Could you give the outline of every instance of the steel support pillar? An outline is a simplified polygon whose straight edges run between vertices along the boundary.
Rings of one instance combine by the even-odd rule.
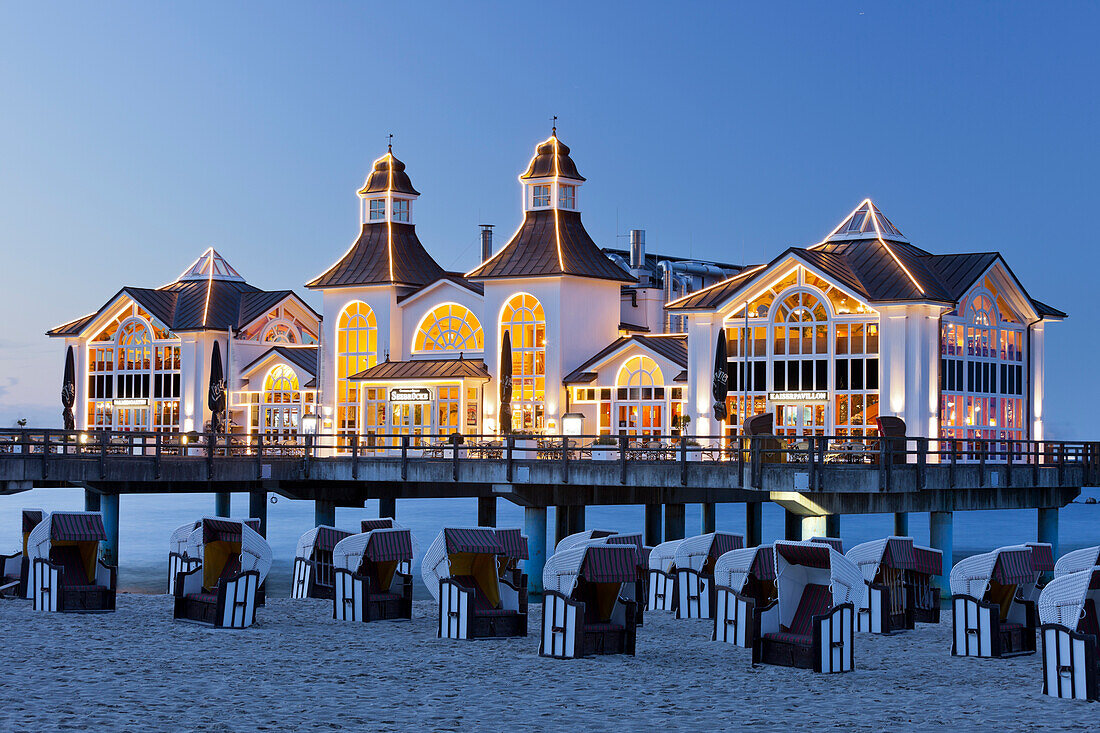
[[[315,513],[314,526],[335,526],[336,522],[336,506],[334,501],[315,500]]]
[[[762,542],[762,502],[747,502],[745,506],[746,529],[745,538],[745,547],[754,547],[759,546]]]
[[[664,507],[664,537],[666,541],[676,539],[684,539],[686,530],[686,520],[685,515],[686,509],[684,504],[665,504]]]
[[[801,532],[799,540],[807,541],[814,537],[824,537],[828,536],[828,515],[819,515],[817,516],[805,516],[801,517],[800,528]]]
[[[392,497],[379,499],[379,518],[387,518],[396,519],[396,498]]]
[[[784,539],[790,541],[798,541],[802,539],[802,517],[787,510],[784,510]]]
[[[1053,551],[1053,556],[1058,559],[1059,553],[1059,508],[1038,508],[1037,540],[1041,543],[1047,543],[1051,544]]]
[[[569,506],[569,533],[574,534],[585,530],[586,518],[586,507],[583,505]]]
[[[646,504],[644,507],[644,543],[648,546],[653,547],[662,542],[662,505],[658,504]]]
[[[496,527],[497,521],[497,497],[492,496],[488,497],[478,497],[477,502],[477,526],[482,527]]]
[[[837,514],[825,515],[825,531],[824,536],[832,538],[840,538],[841,526],[841,515]]]
[[[894,536],[904,537],[909,536],[909,517],[907,512],[894,513]]]
[[[932,578],[933,585],[941,589],[941,598],[947,599],[950,595],[949,576],[953,563],[953,512],[948,511],[930,513],[929,538],[931,547],[942,551],[942,568],[943,574]]]
[[[260,528],[258,533],[267,538],[267,520],[268,504],[266,491],[253,491],[249,493],[249,518],[254,518],[259,519]]]
[[[105,564],[117,566],[119,559],[119,494],[102,494],[100,501],[100,509],[107,538],[102,544],[103,548],[103,559]]]
[[[542,576],[546,558],[547,518],[547,509],[543,507],[524,507],[524,532],[528,539],[528,547],[529,557],[524,563],[524,571],[528,577],[528,588],[529,594],[542,594],[543,590]]]
[[[571,533],[570,528],[570,519],[568,507],[564,506],[555,506],[555,522],[554,547],[563,539]]]
[[[715,532],[716,516],[716,505],[713,503],[703,503],[701,506],[701,526],[700,533],[705,534]]]
[[[84,510],[89,512],[96,511],[100,511],[101,505],[101,495],[88,489],[84,489]]]
[[[217,492],[214,496],[215,502],[214,515],[217,517],[231,517],[231,494],[227,492]]]

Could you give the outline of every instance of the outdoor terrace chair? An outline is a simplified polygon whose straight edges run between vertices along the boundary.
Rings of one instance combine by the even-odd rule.
[[[98,512],[55,512],[48,515],[31,530],[27,539],[27,555],[30,565],[29,581],[34,610],[57,612],[88,612],[115,611],[117,569],[104,563],[101,558],[101,542],[108,540],[101,516]]]
[[[995,658],[1035,653],[1037,617],[1035,601],[1030,600],[1036,576],[1030,556],[1030,548],[1021,545],[1001,548],[964,559],[953,567],[950,574],[953,610],[953,655]]]
[[[766,610],[777,602],[776,576],[774,547],[770,544],[756,547],[732,550],[721,555],[715,563],[714,572],[715,606],[713,640],[751,649],[754,643],[754,615],[757,609]]]
[[[400,572],[399,568],[410,564],[416,553],[416,542],[408,529],[388,529],[377,529],[343,538],[336,544],[332,553],[335,574],[333,602],[333,617],[337,620],[365,622],[392,619],[412,619],[412,575]]]
[[[607,544],[607,537],[557,552],[546,561],[543,576],[544,598],[539,655],[562,659],[574,659],[592,655],[613,654],[634,654],[636,646],[635,602],[622,594],[622,589],[632,587],[637,577],[636,548],[630,545]]]
[[[492,527],[465,528],[449,527],[443,529],[426,552],[421,563],[422,576],[426,586],[438,603],[438,622],[437,635],[441,638],[466,639],[519,636],[527,636],[527,587],[515,587],[510,580],[499,576],[499,558],[508,552]]]
[[[774,544],[777,581],[777,603],[769,607],[755,609],[753,616],[753,642],[752,663],[808,668],[820,673],[847,672],[853,670],[854,605],[863,594],[863,576],[852,562],[830,547],[814,543],[778,541]]]
[[[713,532],[682,540],[677,547],[674,560],[676,570],[677,618],[709,619],[713,617],[714,605],[714,564],[719,557],[728,552],[744,547],[744,538],[740,535],[722,532]]]
[[[0,554],[0,596],[9,595],[15,597],[26,599],[30,598],[28,583],[30,568],[27,551],[30,533],[44,518],[45,512],[38,509],[23,509],[21,513],[21,543],[18,551],[9,555]]]
[[[857,607],[857,628],[860,632],[887,634],[915,628],[914,607],[914,596],[909,587],[908,576],[915,566],[915,552],[912,538],[894,536],[859,544],[850,549],[845,555],[860,569],[866,583],[866,589]]]
[[[178,574],[175,584],[173,618],[207,624],[220,628],[244,629],[254,624],[260,586],[266,577],[272,562],[271,548],[263,537],[244,520],[206,517],[202,519],[199,527],[192,532],[186,552],[189,558],[198,558],[199,562],[193,569]]]
[[[913,598],[913,618],[916,623],[940,623],[940,589],[932,584],[932,578],[942,575],[942,552],[936,549],[914,545],[914,567],[908,571],[908,588]]]
[[[298,542],[292,568],[292,577],[291,598],[304,598],[333,599],[335,584],[334,577],[333,552],[338,543],[354,534],[331,526],[322,525],[303,533]]]
[[[1100,624],[1097,613],[1100,608],[1100,566],[1089,569],[1058,576],[1045,586],[1039,597],[1038,612],[1042,625],[1040,631],[1043,647],[1043,693],[1056,698],[1100,701],[1100,654],[1097,647],[1100,642]]]
[[[679,598],[676,586],[677,576],[675,562],[676,551],[679,545],[684,540],[671,540],[659,544],[652,549],[648,562],[647,610],[654,611],[666,611],[675,612],[678,607]]]

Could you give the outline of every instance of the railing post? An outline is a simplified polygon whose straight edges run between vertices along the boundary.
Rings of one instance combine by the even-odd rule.
[[[352,457],[352,474],[353,480],[358,480],[359,476],[359,438],[358,433],[353,433],[350,437]]]
[[[1058,444],[1059,448],[1058,457],[1058,485],[1061,486],[1064,484],[1065,456],[1066,450],[1066,445],[1064,441]]]
[[[457,434],[451,434],[450,439],[452,450],[452,480],[456,482],[458,481],[459,468],[459,440],[460,436]]]
[[[978,487],[980,488],[985,486],[985,470],[987,446],[984,439],[977,439],[976,443],[978,447],[979,461]]]
[[[1011,489],[1012,483],[1012,472],[1014,448],[1014,443],[1010,441],[1006,441],[1005,445],[1006,445],[1005,455],[1006,459],[1005,478],[1005,486]]]
[[[213,459],[215,446],[214,444],[215,438],[214,434],[208,432],[205,433],[208,475],[208,479],[213,479]]]
[[[515,439],[513,435],[508,435],[505,440],[506,462],[506,479],[509,483],[513,481],[514,467],[514,459],[513,455]]]
[[[306,434],[305,436],[304,452],[303,463],[304,475],[306,479],[309,479],[311,474],[312,458],[312,434]]]
[[[159,479],[161,475],[162,433],[157,431],[154,438],[155,444],[155,478]]]
[[[744,469],[745,465],[744,456],[746,450],[744,436],[742,435],[736,438],[737,446],[738,480],[738,488],[744,488]]]
[[[686,486],[687,484],[687,437],[681,434],[680,439],[680,462],[681,474],[680,479],[681,485]]]
[[[262,479],[263,439],[263,433],[258,431],[255,435],[256,441],[256,448],[255,452],[256,458],[256,473],[257,479]]]
[[[817,448],[817,436],[808,436],[807,447],[807,459],[809,474],[808,484],[812,491],[818,488],[817,482],[818,476],[818,467],[816,462]]]
[[[569,484],[569,461],[568,438],[563,435],[561,440],[562,454],[562,483]]]
[[[760,488],[761,479],[760,475],[762,471],[761,460],[762,460],[761,451],[761,439],[757,436],[753,436],[749,438],[750,444],[750,484],[752,488]]]
[[[887,475],[891,451],[889,445],[893,441],[885,436],[880,437],[879,456],[879,491],[886,491],[888,483],[888,477]]]
[[[106,460],[108,441],[108,435],[109,431],[105,430],[101,430],[99,438],[100,448],[99,463],[100,461],[100,478],[105,479],[107,474],[106,469]]]
[[[625,485],[627,481],[627,458],[628,436],[624,435],[619,436],[620,460],[620,464],[621,474],[620,479],[621,483]]]
[[[917,439],[917,447],[918,453],[917,458],[918,490],[924,490],[926,485],[926,475],[927,457],[929,446],[929,439],[926,437],[921,437]]]
[[[50,442],[49,431],[47,430],[43,432],[42,466],[43,476],[44,479],[48,478],[49,474],[49,468]]]
[[[401,445],[400,449],[401,455],[401,477],[402,481],[407,480],[408,472],[408,459],[409,437],[408,435],[401,435]]]

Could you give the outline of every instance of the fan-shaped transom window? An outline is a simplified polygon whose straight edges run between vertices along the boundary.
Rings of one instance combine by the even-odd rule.
[[[297,329],[290,323],[286,321],[281,320],[268,323],[263,333],[262,340],[269,343],[296,344],[299,343],[299,337]]]
[[[466,307],[455,303],[446,303],[436,307],[425,315],[418,327],[413,348],[414,352],[459,352],[482,351],[484,347],[484,339],[482,327],[476,315]]]

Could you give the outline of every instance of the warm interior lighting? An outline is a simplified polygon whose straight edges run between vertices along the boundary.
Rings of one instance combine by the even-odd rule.
[[[583,428],[584,414],[569,412],[562,415],[562,431],[564,435],[571,435],[575,436],[581,434]]]

